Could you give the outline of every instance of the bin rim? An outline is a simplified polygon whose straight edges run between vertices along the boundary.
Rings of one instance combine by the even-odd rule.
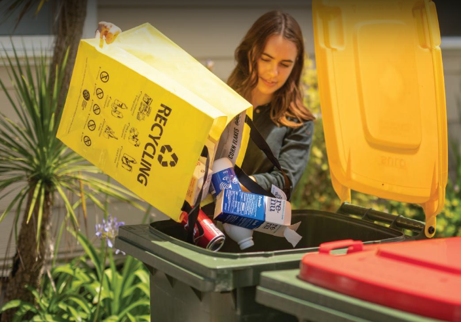
[[[383,239],[378,241],[365,241],[364,244],[372,244],[392,242],[407,240],[418,239],[423,236],[424,224],[415,220],[409,220],[419,225],[418,235],[414,236],[409,236],[404,234],[397,225],[387,227],[383,225],[389,223],[382,219],[380,224],[374,223],[381,221],[376,217],[372,217],[368,220],[365,216],[358,218],[358,212],[350,214],[343,212],[354,208],[367,209],[350,205],[344,208],[344,204],[336,213],[319,210],[309,210],[297,209],[292,211],[292,214],[304,213],[326,215],[330,216],[339,220],[350,221],[368,227],[379,227],[380,230],[390,233],[399,233],[402,235]],[[317,251],[320,245],[315,247],[296,248],[290,249],[270,251],[252,251],[238,253],[224,252],[215,252],[187,242],[171,236],[158,230],[154,227],[155,221],[149,225],[149,231],[151,235],[155,236],[161,240],[167,241],[195,251],[204,255],[222,258],[232,259],[236,259],[252,257],[265,257],[269,258],[277,255],[290,254],[303,254]],[[391,214],[387,214],[388,218],[400,218]],[[368,212],[368,216],[371,216],[372,212]],[[402,216],[404,221],[408,219]],[[387,213],[378,212],[382,215]]]
[[[225,252],[213,252],[181,240],[157,229],[148,224],[121,226],[114,246],[135,257],[151,268],[151,274],[160,271],[189,285],[200,291],[230,291],[237,288],[258,285],[260,277],[260,273],[269,270],[280,270],[297,268],[303,256],[307,253],[318,252],[318,246],[302,248],[267,251],[237,253]],[[391,228],[352,216],[347,214],[313,210],[293,210],[294,214],[302,213],[303,215],[316,214],[321,218],[331,217],[340,222],[356,225],[357,229],[369,228],[390,233],[387,238],[365,242],[367,244],[385,243],[405,241],[411,238],[396,228]],[[180,224],[168,219],[172,225],[178,225],[178,228],[183,229]]]

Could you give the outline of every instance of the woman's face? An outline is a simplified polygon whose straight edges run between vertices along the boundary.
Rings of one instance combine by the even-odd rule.
[[[258,95],[271,95],[283,86],[290,75],[293,69],[298,53],[296,45],[291,41],[284,38],[280,35],[272,35],[268,40],[262,54],[257,60],[257,69],[258,81],[255,89]]]

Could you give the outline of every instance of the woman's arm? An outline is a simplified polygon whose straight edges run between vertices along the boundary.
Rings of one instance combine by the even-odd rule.
[[[308,162],[312,141],[314,127],[314,123],[311,121],[307,121],[303,126],[289,130],[288,135],[284,138],[278,159],[282,168],[285,172],[291,184],[290,196],[301,177],[305,169]],[[284,176],[275,166],[273,170],[267,173],[263,173],[253,174],[254,179],[261,187],[270,192],[272,184],[281,189],[285,188]]]

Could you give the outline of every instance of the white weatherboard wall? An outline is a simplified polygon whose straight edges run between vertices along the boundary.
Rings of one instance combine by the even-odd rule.
[[[314,53],[313,42],[311,8],[310,1],[296,0],[278,0],[258,1],[254,0],[242,1],[206,1],[200,0],[191,2],[183,0],[161,1],[151,1],[145,0],[130,1],[129,6],[125,0],[116,1],[100,0],[98,4],[98,20],[110,21],[118,25],[124,30],[134,27],[145,22],[149,22],[172,40],[200,61],[213,60],[215,64],[214,72],[223,80],[227,79],[234,65],[234,51],[246,32],[257,18],[266,12],[273,9],[281,9],[293,15],[301,26],[306,42],[306,47],[309,53]]]

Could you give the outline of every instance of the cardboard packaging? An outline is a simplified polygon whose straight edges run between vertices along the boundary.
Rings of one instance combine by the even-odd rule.
[[[283,236],[284,227],[291,226],[291,204],[287,201],[280,199],[272,198],[256,194],[239,191],[224,189],[218,196],[216,200],[216,205],[214,219],[219,221],[269,234]]]
[[[197,201],[198,195],[203,185],[203,191],[201,201],[205,199],[208,196],[209,192],[212,175],[213,173],[211,169],[208,170],[208,175],[205,181],[205,172],[206,168],[205,164],[201,161],[197,161],[197,164],[192,177],[186,196],[186,201],[191,205],[195,205]]]

